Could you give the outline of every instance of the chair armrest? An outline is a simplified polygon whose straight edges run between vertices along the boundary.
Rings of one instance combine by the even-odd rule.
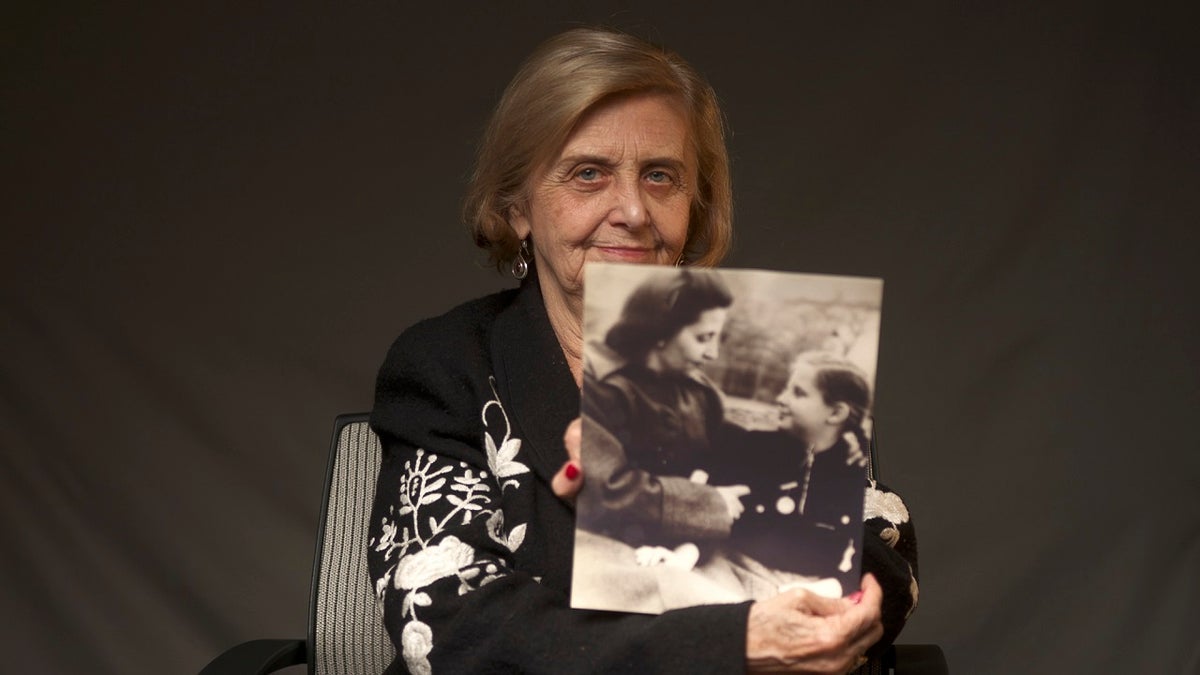
[[[241,643],[227,650],[214,659],[201,671],[199,675],[264,675],[286,667],[307,663],[306,641],[291,639],[260,639]]]
[[[883,657],[885,667],[897,675],[949,675],[948,665],[943,652],[939,646],[930,644],[899,644],[890,646]]]

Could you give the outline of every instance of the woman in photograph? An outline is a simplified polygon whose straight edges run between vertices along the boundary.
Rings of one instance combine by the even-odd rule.
[[[569,609],[575,521],[572,499],[590,470],[578,464],[580,387],[583,383],[582,272],[587,260],[709,267],[723,259],[731,237],[731,192],[722,116],[713,90],[679,55],[620,32],[581,28],[550,38],[529,57],[505,90],[483,135],[464,210],[477,242],[520,286],[472,301],[406,329],[394,342],[379,372],[371,424],[384,448],[371,520],[370,571],[397,654],[387,673],[733,673],[764,670],[841,674],[860,664],[885,631],[880,610],[884,595],[909,593],[907,584],[882,588],[871,573],[864,574],[858,596],[827,599],[799,590],[750,603],[687,607],[653,616]]]
[[[627,299],[619,318],[606,333],[603,345],[591,345],[584,379],[583,418],[589,488],[580,496],[579,527],[616,538],[628,544],[673,547],[682,543],[727,538],[734,521],[742,512],[741,498],[749,489],[741,485],[709,486],[702,478],[711,469],[714,459],[710,440],[725,421],[721,395],[699,367],[718,357],[721,336],[733,296],[717,272],[684,269],[653,275],[636,287]]]

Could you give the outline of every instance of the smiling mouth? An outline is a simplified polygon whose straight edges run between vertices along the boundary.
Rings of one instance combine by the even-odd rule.
[[[642,261],[653,260],[657,249],[652,247],[636,246],[596,245],[595,247],[602,255],[605,259],[624,261]]]

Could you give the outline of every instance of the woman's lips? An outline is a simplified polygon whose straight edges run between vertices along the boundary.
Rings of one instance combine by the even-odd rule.
[[[630,262],[640,262],[653,261],[655,258],[655,249],[643,247],[625,246],[609,246],[599,245],[594,247],[601,253],[602,258],[608,260]]]

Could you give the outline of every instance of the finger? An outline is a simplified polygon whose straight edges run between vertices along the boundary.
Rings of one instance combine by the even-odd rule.
[[[583,485],[582,473],[578,466],[573,462],[566,462],[554,476],[551,481],[552,490],[556,496],[572,503]]]
[[[873,607],[877,607],[881,606],[882,600],[882,588],[872,573],[867,573],[863,575],[860,585],[862,595],[858,604],[864,604]]]
[[[577,464],[581,464],[582,427],[581,418],[575,418],[568,426],[564,434],[564,445],[567,451],[569,459]]]
[[[749,486],[745,485],[734,485],[729,487],[732,494],[738,497],[750,494],[751,490]]]
[[[830,616],[847,612],[847,606],[842,598],[832,598],[819,595],[803,588],[795,588],[786,592],[789,607],[803,613],[815,616]]]
[[[857,602],[849,606],[844,618],[852,623],[852,644],[854,652],[861,653],[878,641],[883,632],[881,613],[882,590],[874,576],[868,573],[864,575],[861,585],[861,596]]]
[[[851,604],[856,605],[861,604],[864,598],[866,585],[871,584],[878,586],[878,584],[875,579],[870,573],[866,573],[860,581],[860,589],[848,595],[844,599]]]
[[[883,634],[883,628],[881,620],[876,620],[858,625],[854,637],[850,640],[846,651],[850,654],[864,655],[868,650],[879,641]]]
[[[573,502],[583,483],[582,469],[580,460],[581,448],[581,420],[577,417],[568,426],[564,434],[564,445],[569,459],[552,478],[551,484],[552,490],[556,496],[569,502]]]

